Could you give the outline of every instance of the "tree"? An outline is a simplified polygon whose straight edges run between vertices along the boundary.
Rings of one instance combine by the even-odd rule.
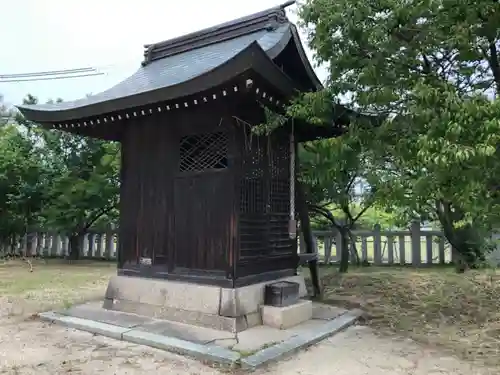
[[[2,245],[12,245],[18,236],[24,234],[27,229],[39,221],[42,209],[45,202],[48,177],[47,172],[34,150],[34,146],[29,138],[15,125],[11,124],[0,127],[0,241]]]
[[[13,245],[30,228],[39,224],[42,216],[41,212],[47,200],[48,178],[48,172],[47,165],[40,156],[43,151],[35,138],[31,136],[29,129],[17,122],[14,111],[4,106],[0,106],[0,118],[4,120],[0,129],[0,241],[3,247]]]
[[[13,113],[11,109],[7,107],[7,106],[4,102],[3,97],[4,96],[0,95],[0,126],[6,125],[12,117]]]
[[[32,124],[19,117],[18,122],[26,126],[31,136],[35,138],[42,148],[40,157],[47,169],[49,185],[46,194],[48,203],[44,207],[42,213],[45,225],[52,230],[57,230],[68,234],[70,238],[70,258],[75,259],[79,258],[83,235],[87,233],[90,228],[98,223],[102,225],[114,223],[117,218],[117,208],[119,197],[119,181],[120,149],[117,143],[104,141],[60,131],[42,129]],[[32,96],[28,96],[24,103],[33,104],[38,100]]]
[[[473,264],[481,254],[484,246],[482,232],[498,220],[496,184],[499,167],[497,148],[500,135],[500,103],[497,97],[500,86],[500,69],[498,51],[500,44],[500,8],[495,0],[389,0],[385,1],[341,0],[334,2],[327,0],[307,0],[301,6],[299,12],[303,26],[307,27],[310,45],[315,50],[318,62],[328,64],[329,78],[326,92],[318,94],[325,100],[335,102],[340,97],[347,98],[347,104],[361,112],[387,117],[387,121],[379,128],[374,136],[382,147],[372,148],[382,159],[385,173],[378,175],[378,193],[388,207],[405,207],[404,212],[412,218],[432,215],[441,223],[447,238],[460,253],[466,263]]]
[[[108,225],[116,222],[118,214],[119,184],[119,158],[120,150],[118,144],[45,129],[27,121],[19,114],[0,105],[0,119],[9,121],[3,121],[0,127],[0,245],[4,248],[11,245],[29,231],[42,229],[59,231],[70,235],[70,257],[75,259],[79,257],[82,237],[92,227],[99,226],[101,230]],[[37,104],[36,98],[28,94],[24,104]]]
[[[119,149],[117,144],[53,131],[44,133],[44,137],[50,158],[53,163],[55,173],[52,180],[51,193],[51,204],[45,212],[50,227],[68,232],[70,239],[70,259],[77,259],[80,253],[80,246],[82,238],[95,223],[104,216],[108,216],[110,222],[114,221],[119,197]]]
[[[352,230],[359,220],[376,201],[376,193],[375,184],[371,183],[372,171],[373,159],[368,151],[368,145],[369,139],[364,132],[352,127],[347,133],[337,138],[309,142],[302,145],[300,157],[300,177],[306,187],[309,200],[309,208],[312,213],[325,217],[340,234],[342,254],[341,255],[340,272],[347,272],[349,261],[349,243],[355,244],[352,234]],[[362,191],[358,191],[360,183],[366,186]],[[359,257],[354,245],[353,250],[359,263]],[[332,209],[337,211],[337,215],[333,213]]]
[[[336,138],[311,141],[302,143],[299,148],[298,158],[299,164],[297,185],[298,189],[297,200],[298,211],[307,252],[314,252],[309,214],[325,218],[340,234],[342,252],[339,272],[348,272],[350,243],[354,245],[352,249],[359,263],[359,259],[351,231],[358,221],[376,202],[376,186],[374,177],[378,171],[376,155],[369,146],[373,141],[373,120],[362,116],[362,120],[351,125],[344,134]],[[261,134],[271,133],[278,128],[297,120],[318,126],[331,125],[336,114],[329,93],[321,92],[317,93],[307,93],[296,98],[283,113],[276,113],[265,107],[267,118],[266,122],[255,127],[254,131]],[[340,216],[335,216],[331,209],[340,211]],[[314,265],[310,264],[311,272],[315,274]],[[366,187],[358,192],[360,183]],[[338,106],[342,112],[344,107]]]

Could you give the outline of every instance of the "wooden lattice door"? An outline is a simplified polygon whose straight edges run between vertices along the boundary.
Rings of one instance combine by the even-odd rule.
[[[174,182],[175,206],[175,268],[180,269],[197,270],[224,271],[227,267],[227,251],[229,247],[230,231],[230,222],[232,210],[232,182],[231,175],[228,165],[228,148],[229,138],[227,133],[223,132],[185,136],[180,141],[179,170]]]
[[[240,256],[242,260],[284,254],[293,253],[292,242],[289,235],[290,209],[290,161],[289,142],[287,137],[278,135],[274,137],[254,137],[251,142],[247,144],[242,157],[242,172],[240,182]]]

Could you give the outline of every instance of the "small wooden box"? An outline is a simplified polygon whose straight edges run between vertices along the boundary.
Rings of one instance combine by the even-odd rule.
[[[280,282],[276,282],[265,286],[265,293],[264,304],[266,305],[278,307],[283,307],[291,305],[297,303],[299,299],[299,284],[294,282],[282,281]]]

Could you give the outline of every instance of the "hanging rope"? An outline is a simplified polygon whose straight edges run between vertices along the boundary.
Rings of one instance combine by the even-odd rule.
[[[290,134],[290,219],[292,223],[295,221],[295,145],[294,126],[294,122],[292,118],[292,130]],[[290,233],[290,236],[295,236],[295,233]]]

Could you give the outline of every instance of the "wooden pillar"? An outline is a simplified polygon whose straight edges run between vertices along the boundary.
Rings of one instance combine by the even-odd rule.
[[[313,235],[311,230],[309,214],[307,204],[305,197],[304,190],[301,183],[298,180],[296,185],[297,195],[297,203],[298,213],[301,224],[301,228],[303,236],[306,253],[312,254],[315,252]],[[308,262],[315,297],[319,297],[321,294],[321,290],[319,278],[319,268],[317,259],[314,259]]]

